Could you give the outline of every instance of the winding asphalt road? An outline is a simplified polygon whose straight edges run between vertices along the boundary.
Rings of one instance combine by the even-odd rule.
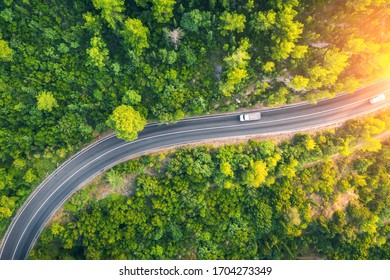
[[[130,142],[126,142],[110,135],[98,141],[81,151],[63,164],[54,172],[45,179],[24,204],[15,216],[4,237],[0,252],[0,259],[26,259],[37,238],[49,219],[62,204],[78,189],[100,173],[117,164],[149,152],[155,150],[176,145],[203,141],[212,139],[269,134],[302,130],[315,127],[319,127],[344,121],[348,119],[380,109],[390,104],[390,78],[358,90],[353,94],[344,94],[332,99],[328,99],[318,102],[317,105],[300,104],[262,111],[262,119],[254,122],[239,122],[239,113],[207,116],[198,118],[185,119],[173,125],[165,125],[149,124],[140,134],[137,140]],[[381,93],[387,95],[386,101],[371,105],[369,99]]]

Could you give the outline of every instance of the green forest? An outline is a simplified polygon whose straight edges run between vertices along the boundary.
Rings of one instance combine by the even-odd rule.
[[[341,127],[322,131],[315,134],[297,134],[289,139],[277,142],[270,141],[251,141],[236,145],[225,145],[219,148],[204,146],[180,149],[172,152],[145,156],[116,166],[99,179],[77,193],[67,202],[61,215],[43,233],[30,258],[37,259],[231,259],[390,259],[390,171],[390,111],[386,110],[374,116],[349,121]],[[382,142],[376,138],[378,134],[385,136]],[[114,193],[109,193],[104,185],[109,185]],[[101,187],[106,194],[101,195]]]
[[[320,98],[331,97],[340,92],[352,92],[358,87],[390,75],[390,37],[388,0],[275,0],[264,1],[244,0],[79,0],[69,1],[47,0],[0,0],[0,237],[4,234],[15,212],[37,185],[64,160],[103,133],[115,131],[119,138],[134,140],[147,122],[172,123],[189,116],[232,111],[257,105],[272,107],[304,100],[314,103]],[[271,173],[284,174],[292,171],[302,155],[287,156],[290,151],[283,151],[287,165],[279,170],[273,169],[272,164],[252,159],[251,168],[263,168],[268,175],[262,174],[271,185]],[[236,181],[216,177],[215,186],[225,185],[234,188],[240,181],[247,189],[249,181],[255,187],[264,183],[257,175],[249,173]],[[120,258],[119,251],[103,254],[96,248],[96,252],[84,252],[89,257]],[[182,169],[179,163],[158,185],[162,188],[165,181],[180,176],[173,171]],[[69,255],[82,256],[79,243],[69,244]],[[112,198],[112,201],[95,207],[118,207],[125,198]],[[356,134],[343,139],[346,154]],[[227,179],[237,166],[230,162],[231,173],[227,163],[223,167]],[[216,162],[208,172],[217,170],[218,160],[212,156],[201,159]],[[141,195],[143,177],[146,185],[154,178],[143,175],[139,180]],[[205,174],[194,174],[193,180],[203,181]],[[174,251],[164,251],[164,257],[175,256]],[[147,258],[152,256],[125,255],[130,258]],[[205,246],[203,258],[211,257]],[[207,244],[216,250],[219,245]],[[248,239],[256,233],[247,232]],[[247,251],[254,252],[260,248],[255,247]],[[277,245],[282,253],[284,245]],[[270,240],[270,247],[277,246]],[[122,207],[134,207],[124,203]],[[272,230],[267,226],[263,232]],[[319,152],[319,147],[310,152]]]

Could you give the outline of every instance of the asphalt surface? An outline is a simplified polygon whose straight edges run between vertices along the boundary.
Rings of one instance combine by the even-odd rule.
[[[300,104],[262,111],[262,120],[250,122],[239,122],[239,113],[208,116],[183,120],[173,125],[163,125],[149,124],[140,134],[137,140],[130,142],[126,142],[117,138],[113,135],[108,136],[96,142],[83,150],[64,163],[41,183],[17,213],[7,231],[0,249],[0,259],[27,259],[30,251],[44,226],[57,209],[78,189],[100,173],[117,164],[157,149],[183,144],[222,138],[258,135],[295,131],[332,124],[386,107],[390,104],[390,78],[362,89],[357,90],[354,94],[345,94],[332,99],[322,100],[315,105],[305,104]],[[386,94],[386,101],[371,105],[369,99],[381,93]]]

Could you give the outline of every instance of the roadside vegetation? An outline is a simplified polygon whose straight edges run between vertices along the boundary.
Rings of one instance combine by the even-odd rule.
[[[271,141],[251,141],[236,145],[227,145],[217,148],[206,146],[179,149],[172,152],[146,156],[116,166],[99,179],[74,195],[65,205],[60,216],[45,229],[30,257],[34,259],[286,259],[309,258],[340,259],[390,259],[390,251],[390,144],[388,135],[382,142],[374,136],[390,131],[390,113],[386,110],[370,116],[349,121],[340,127],[320,131],[314,134],[296,134],[290,139],[275,143]]]
[[[0,236],[4,233],[12,216],[37,184],[60,163],[90,140],[111,129],[116,131],[118,136],[128,140],[134,139],[147,121],[174,122],[186,116],[228,111],[259,104],[270,106],[302,100],[313,102],[319,98],[328,97],[343,91],[351,92],[360,85],[389,75],[390,55],[388,9],[387,0],[333,0],[319,1],[297,0],[273,0],[269,1],[237,0],[184,1],[174,0],[81,0],[69,1],[47,0],[0,0]]]

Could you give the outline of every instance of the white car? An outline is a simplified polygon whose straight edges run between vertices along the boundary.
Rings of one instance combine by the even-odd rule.
[[[372,104],[374,104],[385,100],[386,98],[384,94],[380,94],[382,95],[379,95],[375,97],[370,99],[369,102]]]
[[[249,113],[240,115],[240,118],[239,118],[241,122],[246,121],[251,121],[260,120],[261,118],[261,113],[259,112],[251,112],[253,113]]]

